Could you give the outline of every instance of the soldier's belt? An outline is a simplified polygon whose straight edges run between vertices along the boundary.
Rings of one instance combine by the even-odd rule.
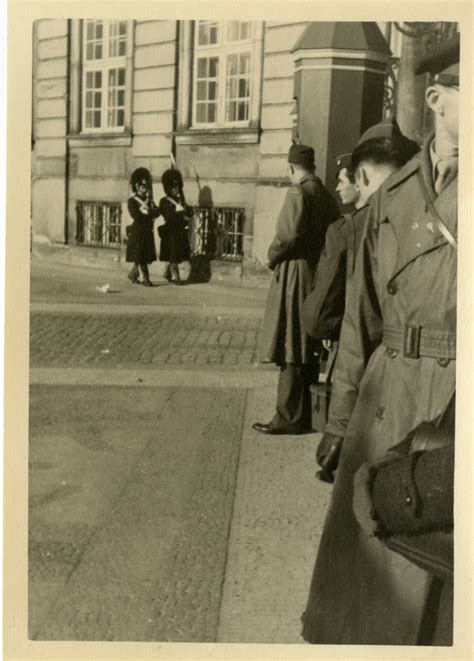
[[[412,358],[427,357],[431,357],[439,359],[454,360],[456,357],[456,335],[454,332],[430,330],[426,329],[419,325],[413,325],[402,328],[393,326],[384,326],[382,344],[388,348],[402,353],[404,357]]]

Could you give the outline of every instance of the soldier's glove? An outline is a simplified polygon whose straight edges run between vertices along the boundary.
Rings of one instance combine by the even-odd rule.
[[[366,463],[361,466],[356,473],[354,479],[353,504],[353,511],[356,519],[359,525],[366,534],[371,537],[384,537],[387,533],[382,523],[378,518],[372,502],[372,486],[376,475],[379,470],[384,467],[400,458],[400,454],[390,451],[372,463]]]
[[[322,470],[317,472],[316,476],[319,480],[330,483],[334,483],[334,472],[337,468],[339,462],[339,458],[343,442],[343,438],[325,431],[316,450],[316,461]]]

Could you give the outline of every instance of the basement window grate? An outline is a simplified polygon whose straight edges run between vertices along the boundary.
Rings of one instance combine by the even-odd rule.
[[[243,257],[243,236],[245,217],[245,212],[243,208],[229,207],[203,207],[195,206],[194,215],[189,228],[191,251],[193,256],[205,256],[211,259],[215,259],[241,262]]]
[[[121,241],[121,214],[122,212],[121,203],[109,202],[87,201],[78,201],[76,205],[76,241],[79,245],[113,248],[119,248]]]

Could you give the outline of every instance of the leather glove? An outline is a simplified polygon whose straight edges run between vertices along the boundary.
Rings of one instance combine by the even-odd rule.
[[[316,460],[322,470],[316,473],[316,477],[322,481],[330,483],[334,483],[334,477],[333,473],[337,468],[339,462],[339,458],[343,442],[343,438],[325,431],[316,450]]]
[[[390,451],[371,464],[365,463],[357,471],[354,478],[353,505],[353,511],[358,524],[369,537],[382,537],[386,535],[386,531],[382,523],[378,519],[372,500],[372,488],[373,482],[378,471],[385,466],[399,459],[400,455],[395,452]]]

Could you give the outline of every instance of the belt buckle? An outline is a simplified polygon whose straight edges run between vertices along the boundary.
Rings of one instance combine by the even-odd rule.
[[[419,325],[405,326],[403,349],[403,353],[404,357],[416,359],[420,357],[420,349],[421,331],[422,327]]]

